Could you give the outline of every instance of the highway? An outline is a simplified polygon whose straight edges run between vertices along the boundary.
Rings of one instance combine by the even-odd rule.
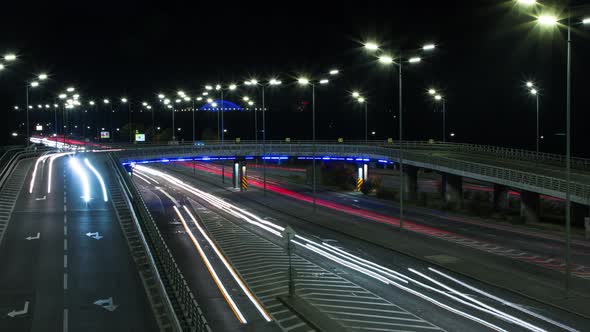
[[[0,206],[8,209],[14,204],[0,247],[0,259],[3,267],[0,271],[0,331],[158,331],[156,322],[127,244],[122,232],[110,198],[109,188],[103,188],[97,174],[102,174],[106,183],[110,176],[104,157],[91,154],[54,154],[43,155],[38,159],[21,161],[7,186],[1,191]]]
[[[565,331],[583,330],[584,320],[567,313],[457,275],[451,272],[366,241],[357,236],[348,236],[344,230],[353,227],[360,232],[369,232],[377,238],[396,238],[389,225],[363,223],[360,217],[322,208],[313,216],[308,202],[298,200],[271,192],[268,198],[263,198],[260,190],[254,188],[246,193],[239,193],[230,188],[220,186],[219,177],[201,171],[196,179],[191,179],[192,170],[168,164],[137,166],[134,175],[135,183],[140,186],[154,211],[158,210],[169,219],[163,223],[169,233],[177,233],[176,240],[189,237],[189,229],[181,225],[171,226],[179,218],[166,208],[167,204],[181,205],[197,217],[195,222],[201,226],[256,296],[262,302],[281,329],[286,330],[295,325],[297,329],[308,329],[294,318],[276,318],[277,313],[290,315],[276,300],[276,296],[287,292],[284,250],[281,246],[282,230],[289,225],[297,234],[296,259],[300,269],[314,271],[308,274],[302,272],[296,275],[296,289],[300,289],[299,294],[321,313],[352,330],[446,330],[450,331],[503,330]],[[185,257],[192,256],[194,270],[203,265],[194,248],[187,244],[183,249],[189,252]],[[330,287],[319,277],[329,280],[339,286]],[[192,234],[197,240],[204,235],[192,230]],[[377,301],[388,308],[378,310]],[[238,303],[239,307],[248,308],[247,303]],[[371,303],[370,307],[362,306],[362,302]],[[262,274],[269,277],[259,279]],[[223,269],[218,263],[216,269]],[[432,248],[426,243],[425,248]]]

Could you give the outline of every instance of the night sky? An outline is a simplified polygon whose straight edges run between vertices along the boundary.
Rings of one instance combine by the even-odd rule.
[[[362,48],[362,41],[373,39],[396,56],[399,50],[408,50],[407,55],[422,55],[417,51],[425,42],[436,42],[436,52],[425,54],[420,65],[406,67],[404,73],[404,138],[408,140],[441,139],[441,109],[425,91],[430,87],[439,88],[447,99],[447,131],[455,133],[454,141],[535,149],[535,102],[523,85],[529,79],[536,82],[541,92],[541,150],[563,154],[565,143],[564,133],[566,97],[565,29],[543,30],[534,24],[531,10],[523,10],[510,1],[422,1],[377,2],[314,2],[296,1],[254,2],[118,3],[114,5],[103,2],[43,3],[4,7],[0,28],[0,52],[15,51],[20,58],[0,73],[0,106],[4,112],[0,142],[15,143],[10,135],[24,119],[24,112],[13,111],[14,104],[24,109],[26,81],[43,71],[50,73],[50,80],[31,94],[31,104],[53,103],[58,93],[71,85],[77,88],[83,101],[109,99],[115,102],[124,96],[133,101],[133,121],[152,125],[149,113],[139,113],[140,103],[145,100],[155,107],[157,126],[170,127],[170,112],[161,110],[157,100],[157,92],[172,96],[179,88],[193,96],[202,92],[205,84],[241,82],[245,79],[278,77],[284,84],[267,94],[267,138],[272,139],[311,139],[311,108],[299,109],[302,104],[311,102],[311,91],[293,83],[299,74],[320,80],[331,68],[338,68],[342,73],[327,86],[316,87],[318,139],[360,139],[364,137],[362,108],[351,100],[350,92],[357,89],[368,99],[369,131],[376,131],[375,139],[397,136],[397,73],[395,68],[384,66]],[[574,30],[572,59],[573,87],[572,101],[574,154],[589,156],[590,106],[588,75],[590,71],[590,29],[579,26]],[[228,139],[253,137],[252,114],[229,113],[225,115]],[[70,117],[77,124],[108,126],[110,119],[98,110],[84,107]],[[197,140],[206,128],[216,128],[215,114],[198,114]],[[260,104],[259,94],[253,89],[240,88],[227,97],[237,103],[245,94]],[[176,114],[183,131],[182,138],[190,139],[190,113]],[[122,126],[127,118],[127,108],[115,103],[114,126]],[[35,110],[31,115],[31,122],[53,122],[53,113]]]

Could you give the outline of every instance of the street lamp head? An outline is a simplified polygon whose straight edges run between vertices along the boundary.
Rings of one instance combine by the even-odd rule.
[[[73,87],[69,87],[65,90],[68,92],[74,92],[75,90],[75,88]]]
[[[220,84],[218,84],[215,86],[215,90],[220,90],[222,88]]]
[[[18,106],[14,106],[14,109],[17,110],[20,108]]]
[[[297,79],[298,84],[303,85],[307,85],[311,82],[308,81],[310,80],[304,77],[300,77],[302,78],[298,78],[298,81]]]
[[[535,0],[517,0],[517,3],[521,5],[528,6],[535,5],[537,1]]]
[[[60,106],[58,104],[54,104],[53,106],[54,108],[58,108]]]
[[[127,98],[121,98],[121,102],[123,103],[127,103],[128,99],[127,101]]]
[[[47,108],[50,108],[50,106],[51,105],[47,104],[46,103],[45,108],[49,109]]]
[[[211,90],[214,88],[210,85],[206,85],[205,88],[207,90]]]
[[[417,63],[421,62],[421,58],[419,57],[413,57],[409,59],[408,62],[411,63]]]
[[[233,90],[232,91],[236,89],[237,87],[237,85],[235,84],[230,84],[229,86],[229,90]]]
[[[142,106],[144,106],[144,107],[149,105],[146,103],[148,102],[142,102]]]
[[[331,70],[330,69],[329,74],[333,76],[335,75],[338,75],[339,74],[339,70],[335,69]]]
[[[360,94],[359,92],[355,91],[352,93],[352,97],[355,98],[359,98]]]
[[[431,95],[435,95],[436,94],[436,90],[431,88],[431,89],[428,90],[428,93]]]
[[[250,81],[252,85],[257,85],[258,83],[257,79],[251,79]]]
[[[248,96],[244,96],[243,99],[243,101],[249,101],[250,100]]]
[[[48,75],[44,73],[42,73],[38,75],[38,79],[41,80],[46,80],[48,77]]]
[[[180,90],[176,93],[180,96],[183,97],[185,94],[185,92],[181,90]]]
[[[590,17],[586,17],[588,18],[584,18],[582,21],[582,24],[589,25],[590,25]]]
[[[10,54],[6,54],[4,57],[4,60],[9,62],[10,61],[15,61],[17,57],[16,56],[15,54],[11,53]]]
[[[94,104],[95,106],[95,102],[93,101],[89,101],[89,105],[93,106]]]
[[[151,109],[152,108],[151,105],[147,105],[146,107],[147,109]]]
[[[66,99],[67,97],[67,95],[62,93],[63,94],[59,94],[58,97],[60,99]]]
[[[551,27],[556,26],[558,22],[558,18],[554,15],[549,14],[545,14],[538,17],[538,23],[544,26]]]
[[[272,78],[274,79],[270,79],[269,84],[272,85],[280,85],[282,82],[279,80]]]
[[[249,101],[248,104],[249,105],[251,106],[255,104],[254,103],[253,101]]]
[[[435,49],[436,47],[436,45],[432,43],[428,43],[430,44],[426,44],[421,48],[425,51],[431,51]]]
[[[533,95],[537,95],[538,94],[538,90],[533,88],[533,89],[530,90],[530,93]]]
[[[72,97],[76,100],[77,99],[79,99],[80,95],[78,94],[74,94]]]
[[[30,86],[33,87],[37,87],[39,86],[39,82],[35,81],[34,81],[30,83]]]
[[[532,88],[534,85],[534,83],[530,81],[529,80],[526,84],[527,87]]]
[[[318,82],[323,85],[330,83],[329,82],[329,80],[327,79],[322,79]]]
[[[176,99],[175,102],[177,103],[179,103],[183,100],[179,99]]]
[[[158,94],[158,99],[164,99],[165,97],[165,95],[163,94]]]
[[[4,65],[0,63],[0,70],[2,70],[6,67]]]
[[[183,99],[183,100],[188,102],[189,100],[190,102],[191,98],[187,96],[186,95]]]
[[[356,100],[360,103],[364,103],[366,101],[364,97],[360,97]]]
[[[208,94],[208,92],[203,92],[202,94],[203,96],[207,96]]]
[[[198,101],[200,101],[204,98],[200,97],[197,97],[196,100]]]
[[[212,104],[211,102],[211,107],[215,108],[218,107],[218,104],[214,102]]]
[[[441,95],[437,95],[434,97],[436,101],[438,101],[442,100],[442,96]]]
[[[364,44],[364,48],[370,51],[374,51],[379,50],[379,47],[377,43],[373,42],[367,42]]]
[[[212,103],[213,101],[213,99],[209,98],[207,99],[207,103]]]
[[[105,104],[109,104],[110,101],[108,99],[104,99],[103,102]]]
[[[380,56],[378,59],[380,63],[385,64],[390,64],[394,62],[393,58],[390,56]]]

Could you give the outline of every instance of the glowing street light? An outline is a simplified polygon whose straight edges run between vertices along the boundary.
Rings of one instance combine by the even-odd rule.
[[[434,96],[435,94],[436,96],[436,90],[431,88],[431,89],[428,90],[428,92],[429,94]]]
[[[330,83],[329,82],[329,80],[327,79],[322,79],[318,82],[323,85]]]
[[[89,100],[89,105],[94,106],[95,104],[95,102],[91,100],[90,102]]]
[[[4,60],[8,62],[13,61],[15,61],[17,57],[16,56],[15,54],[9,53],[11,54],[7,54],[4,56]]]
[[[279,85],[283,83],[279,80],[273,78],[273,80],[272,78],[269,82],[270,85]]]
[[[44,73],[40,74],[38,76],[39,81],[40,80],[46,80],[48,77],[48,75]]]
[[[104,99],[103,102],[105,104],[109,104],[110,102],[108,99]]]
[[[58,97],[60,99],[66,99],[67,97],[67,95],[62,93],[63,94],[59,94]]]
[[[158,99],[164,99],[165,97],[165,95],[163,94],[158,94]]]
[[[30,83],[30,86],[33,87],[37,87],[39,86],[39,82],[35,81],[34,81]]]
[[[4,65],[0,63],[0,70],[2,70],[6,67]]]
[[[230,84],[229,86],[229,90],[233,90],[232,91],[236,89],[237,87],[237,85],[235,84]]]
[[[432,43],[428,44],[426,44],[421,48],[425,51],[430,51],[435,49],[436,47],[436,45]]]
[[[419,57],[413,57],[409,59],[408,62],[411,63],[417,63],[421,62],[421,58]]]
[[[584,18],[582,21],[582,24],[589,25],[590,23],[590,17],[586,17],[588,18]]]
[[[434,97],[436,101],[438,101],[442,100],[442,96],[440,95],[435,95]]]
[[[540,16],[539,15],[538,20],[539,24],[550,27],[555,26],[556,26],[558,22],[558,18],[554,15],[550,14],[544,14]]]
[[[330,75],[335,75],[339,74],[339,70],[335,69],[331,70],[329,72]]]
[[[205,88],[207,90],[211,90],[214,88],[210,85],[206,85]]]
[[[538,2],[535,0],[517,0],[517,3],[521,5],[528,6],[534,5]]]
[[[378,59],[379,62],[385,64],[390,64],[394,62],[393,58],[390,56],[380,56]]]
[[[367,42],[364,44],[364,48],[368,50],[373,51],[379,50],[379,47],[377,43],[373,42]]]
[[[309,79],[302,77],[297,80],[298,84],[303,85],[308,85],[309,83]]]
[[[530,81],[528,81],[527,83],[526,81],[526,85],[528,88],[532,88],[534,85],[534,83]]]
[[[68,92],[74,92],[75,90],[75,88],[73,87],[69,87],[65,90]]]
[[[360,95],[359,92],[355,91],[352,93],[352,97],[355,98],[359,98]]]
[[[126,98],[121,98],[121,102],[123,103],[127,103],[128,101],[128,99]]]

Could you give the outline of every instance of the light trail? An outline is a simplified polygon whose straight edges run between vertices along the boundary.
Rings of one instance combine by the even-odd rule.
[[[535,332],[546,332],[546,330],[531,324],[518,318],[503,312],[479,301],[456,290],[412,268],[408,268],[408,270],[416,274],[438,286],[443,288],[450,292],[476,304],[477,305],[469,304],[461,300],[456,297],[442,291],[438,290],[436,292],[441,292],[446,294],[446,296],[451,298],[464,304],[468,305],[486,313],[490,314],[500,319],[513,324],[521,326]]]
[[[86,157],[84,160],[84,162],[88,168],[92,171],[97,178],[100,184],[103,195],[103,198],[104,202],[108,202],[108,199],[106,187],[104,181],[102,177],[99,173],[92,165]]]
[[[90,191],[91,193],[89,180],[87,175],[80,163],[79,163],[77,158],[71,158],[70,161],[70,165],[74,171],[79,177],[81,182],[82,182],[83,196],[82,197],[85,202],[89,202],[90,200]]]
[[[502,303],[502,304],[513,308],[524,313],[549,323],[565,330],[572,332],[578,332],[578,330],[544,316],[524,308],[521,306],[498,297],[488,293],[478,288],[465,283],[433,268],[428,268],[429,270],[438,274],[466,288],[476,292],[498,302]]]
[[[34,188],[36,177],[37,172],[39,165],[41,162],[45,163],[45,160],[51,155],[47,154],[49,155],[44,155],[39,157],[36,162],[34,168],[32,175],[31,181],[30,182],[29,193],[32,194]]]
[[[197,228],[201,234],[206,240],[222,262],[243,291],[252,303],[268,323],[273,320],[264,309],[245,284],[232,267],[227,261],[223,254],[219,250],[215,244],[210,238],[200,225],[196,219],[193,215],[189,210],[185,204],[183,207],[186,212],[191,218],[194,224]]]
[[[187,234],[191,239],[194,245],[197,249],[215,283],[239,321],[243,324],[246,324],[247,322],[245,318],[224,286],[221,281],[206,255],[205,255],[204,251],[199,243],[188,226],[184,218],[177,207],[173,206],[175,211],[179,217]]]
[[[152,183],[141,175],[136,171],[134,171],[133,176],[135,176],[148,184],[151,185]]]
[[[341,249],[325,243],[318,243],[296,234],[297,239],[302,241],[293,240],[294,243],[319,255],[374,279],[393,286],[418,297],[439,307],[496,331],[507,331],[501,327],[443,303],[419,291],[403,285],[410,283],[449,298],[462,304],[491,315],[494,317],[536,332],[541,332],[545,330],[516,317],[510,315],[473,299],[455,290],[450,291],[454,294],[462,294],[468,301],[464,300],[446,292],[418,281],[405,274],[389,269],[349,253]],[[165,179],[171,183],[180,187],[210,203],[214,206],[245,220],[252,218],[261,219],[253,214],[236,207],[212,195],[199,190],[165,173],[138,165],[145,172]],[[276,231],[271,233],[279,236],[283,235],[277,231],[285,228],[266,221],[262,223],[250,220],[249,222],[259,227],[267,230],[271,228]],[[428,276],[421,274],[428,280],[447,290],[447,286],[437,282]],[[408,269],[414,273],[418,271]],[[249,214],[244,216],[241,212]],[[537,315],[532,316],[542,319]],[[576,330],[567,329],[571,332]]]
[[[52,155],[49,159],[48,181],[47,188],[47,192],[48,194],[51,193],[52,179],[52,173],[53,163],[55,159],[68,155],[73,154],[73,152],[69,152],[65,153],[60,153]]]

